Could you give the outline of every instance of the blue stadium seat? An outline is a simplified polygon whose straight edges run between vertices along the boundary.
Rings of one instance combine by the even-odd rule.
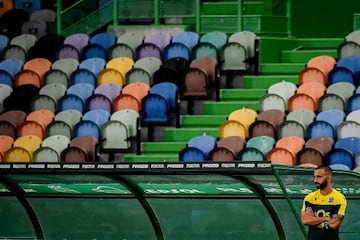
[[[97,44],[101,46],[105,49],[106,53],[117,41],[117,38],[115,34],[113,33],[107,32],[103,32],[95,35],[90,38],[90,44]]]
[[[80,68],[76,70],[70,75],[70,85],[73,85],[83,83],[92,85],[94,88],[96,85],[97,79],[94,73],[91,71],[87,69],[83,68]]]
[[[349,98],[347,102],[347,110],[348,112],[352,112],[356,110],[359,110],[360,108],[360,94],[355,94]]]
[[[336,138],[335,131],[333,127],[329,122],[320,120],[314,120],[307,128],[307,138],[309,139],[317,137],[329,137],[334,139]]]
[[[179,160],[183,162],[191,162],[206,161],[206,158],[204,152],[199,149],[195,147],[186,147],[179,152]]]
[[[25,11],[30,14],[36,11],[41,9],[42,7],[42,1],[34,0],[15,0],[15,7],[16,9],[20,9]]]
[[[94,90],[94,86],[88,83],[76,83],[78,84],[71,85],[67,90],[67,94],[72,94],[77,96],[81,98],[84,104],[85,104],[88,98],[92,95],[93,95]]]
[[[98,44],[88,44],[88,45],[84,47],[81,53],[81,59],[85,60],[91,58],[100,58],[106,60],[107,60],[107,52],[105,48]]]
[[[347,168],[352,169],[355,167],[354,159],[351,154],[347,150],[339,148],[338,148],[330,151],[326,156],[326,164],[330,166],[334,165],[338,167],[337,163],[338,164],[341,164],[346,166]]]
[[[168,59],[179,57],[189,60],[190,60],[191,56],[189,48],[185,45],[181,43],[176,42],[176,43],[173,42],[166,46],[163,52],[163,61],[170,60]]]
[[[199,34],[195,32],[190,31],[186,31],[176,34],[177,35],[173,36],[172,41],[173,43],[177,43],[178,42],[183,44],[188,47],[189,50],[191,51],[194,46],[199,42],[200,38]]]
[[[98,126],[95,122],[88,120],[81,120],[81,121],[77,123],[74,127],[73,132],[74,137],[87,136],[92,136],[99,140],[101,135],[100,130]]]
[[[72,94],[67,94],[65,95],[59,99],[58,104],[58,109],[59,111],[63,111],[72,109],[77,110],[82,113],[85,111],[85,107],[83,102],[81,98],[76,95]]]
[[[350,68],[337,66],[329,72],[328,79],[328,84],[332,84],[340,82],[348,82],[353,84],[356,85],[356,79],[355,74],[352,70],[348,69]]]
[[[109,120],[111,115],[108,111],[101,109],[96,109],[87,112],[83,115],[82,120],[88,120],[93,122],[96,123],[100,130],[104,124]]]
[[[106,64],[106,60],[102,58],[98,58],[94,57],[96,58],[89,58],[84,60],[80,62],[79,67],[79,69],[86,69],[90,71],[96,76],[105,68]]]

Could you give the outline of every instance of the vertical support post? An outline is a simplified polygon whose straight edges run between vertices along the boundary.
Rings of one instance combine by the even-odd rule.
[[[115,27],[119,25],[118,23],[119,21],[119,0],[113,0],[113,26],[115,26]]]
[[[237,31],[242,31],[243,29],[243,23],[242,14],[243,4],[243,0],[238,0],[237,9]]]
[[[154,0],[154,24],[156,25],[160,25],[160,0]]]
[[[291,37],[292,33],[292,0],[287,0],[287,14],[286,12],[287,16],[287,31],[288,37]]]
[[[196,31],[199,35],[201,32],[201,2],[200,0],[196,0]]]
[[[62,35],[62,0],[56,0],[56,10],[57,18],[56,23],[57,33],[58,35]]]

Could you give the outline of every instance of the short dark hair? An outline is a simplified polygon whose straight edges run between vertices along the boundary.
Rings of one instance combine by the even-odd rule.
[[[315,170],[318,170],[323,169],[327,174],[332,175],[332,171],[331,167],[330,167],[326,165],[320,165],[316,167]]]

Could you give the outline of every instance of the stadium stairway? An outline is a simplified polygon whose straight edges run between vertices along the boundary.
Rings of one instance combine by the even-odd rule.
[[[291,39],[267,37],[260,37],[259,62],[259,75],[244,75],[239,78],[241,87],[229,89],[221,89],[221,101],[208,100],[203,102],[203,111],[201,114],[189,115],[185,114],[181,116],[182,124],[182,128],[169,127],[165,128],[164,140],[156,142],[142,142],[142,155],[126,154],[124,158],[125,162],[160,161],[178,161],[178,153],[184,148],[186,144],[191,138],[205,133],[218,138],[220,131],[220,126],[231,112],[242,107],[246,107],[259,111],[260,107],[259,100],[265,94],[267,89],[273,84],[283,80],[289,81],[298,84],[298,74],[305,66],[308,60],[315,56],[324,55],[328,55],[336,58],[337,52],[336,48],[344,40],[339,38],[329,39]]]

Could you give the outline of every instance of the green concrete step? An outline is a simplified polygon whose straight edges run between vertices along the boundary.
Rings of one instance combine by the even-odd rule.
[[[284,80],[298,84],[298,74],[294,75],[267,75],[249,76],[251,75],[244,76],[243,83],[243,87],[246,88],[250,89],[254,88],[259,89],[267,89],[273,84],[281,81]]]
[[[185,142],[144,142],[142,143],[142,147],[144,154],[175,154],[182,150],[186,145],[187,143],[187,141],[183,141]]]
[[[125,155],[124,160],[126,162],[177,162],[179,161],[178,154],[179,153],[175,154],[151,154],[133,155],[129,154]]]
[[[223,2],[220,1],[216,2],[204,2],[202,5],[202,13],[208,15],[214,15],[218,14],[223,15],[228,14],[226,15],[233,14],[233,15],[237,14],[237,1],[225,1]],[[260,14],[269,13],[269,8],[266,8],[266,7],[263,1],[244,1],[243,3],[242,10],[242,14]]]
[[[258,111],[260,107],[259,100],[255,100],[257,101],[237,101],[209,102],[204,102],[204,114],[225,115],[229,115],[232,111],[240,109],[243,107],[249,108]]]
[[[241,88],[238,88],[234,89],[222,89],[221,92],[221,97],[222,101],[226,101],[243,100],[257,100],[265,94],[267,89],[263,88],[264,89],[249,89]]]
[[[341,44],[344,40],[343,38],[305,38],[303,39],[298,39],[298,43],[300,47],[300,49],[333,49],[337,48],[337,46]]]
[[[268,75],[273,74],[282,74],[286,75],[287,74],[298,74],[305,66],[305,64],[303,63],[261,63],[259,67],[260,67],[260,74],[264,74]]]
[[[215,138],[219,137],[219,135],[220,127],[188,127],[186,128],[169,128],[165,130],[165,141],[184,142],[188,142],[191,138],[205,134],[215,137]]]
[[[181,117],[182,127],[218,127],[222,124],[221,123],[225,121],[227,117],[227,115],[184,115],[182,116]]]
[[[301,50],[285,50],[281,52],[281,60],[282,62],[301,63],[306,64],[311,58],[323,55],[328,55],[333,57],[337,57],[337,50],[335,49],[328,49],[308,50],[303,50],[299,49]]]

